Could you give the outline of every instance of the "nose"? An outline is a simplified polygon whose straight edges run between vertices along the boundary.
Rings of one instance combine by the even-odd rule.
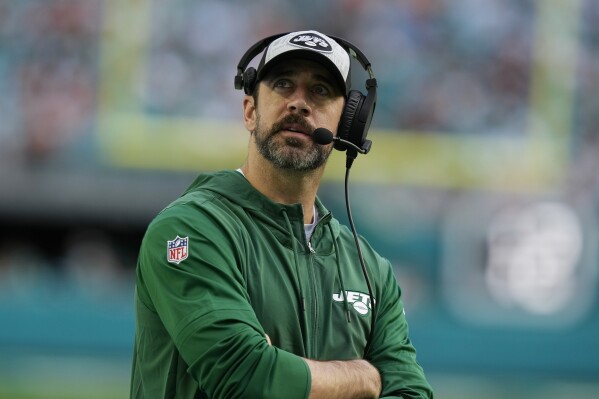
[[[287,107],[290,112],[295,113],[299,113],[303,115],[303,116],[307,116],[311,114],[311,107],[308,102],[307,97],[308,94],[305,89],[298,87],[294,92],[292,96],[289,100]]]

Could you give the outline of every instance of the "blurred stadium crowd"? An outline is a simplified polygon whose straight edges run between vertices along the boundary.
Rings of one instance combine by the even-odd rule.
[[[535,31],[541,0],[418,0],[365,2],[360,0],[300,1],[255,0],[250,5],[240,0],[173,1],[167,2],[147,0],[122,2],[124,18],[147,18],[148,41],[137,44],[147,47],[144,70],[132,84],[142,111],[153,115],[238,121],[241,115],[241,94],[232,88],[237,60],[252,43],[267,35],[285,31],[314,28],[347,39],[362,49],[371,61],[379,84],[379,101],[372,127],[402,133],[524,136],[528,133],[536,52],[540,43]],[[103,171],[113,168],[97,158],[98,116],[102,86],[110,83],[102,73],[103,45],[115,35],[104,24],[110,2],[66,0],[0,0],[0,217],[0,310],[28,301],[63,294],[100,300],[124,296],[128,302],[139,241],[151,212],[135,218],[128,215],[133,204],[116,210],[118,222],[104,223],[92,212],[63,220],[44,205],[44,198],[22,198],[31,208],[31,215],[13,215],[10,201],[1,201],[11,190],[9,176],[29,171]],[[564,54],[576,55],[573,92],[570,131],[559,133],[570,137],[570,162],[566,177],[570,197],[590,196],[596,209],[599,190],[599,35],[599,1],[578,0],[575,48],[564,48]],[[446,198],[458,195],[453,189],[431,188],[425,201],[415,198],[401,210],[401,199],[390,205],[416,225],[420,216],[432,225]],[[367,219],[361,221],[366,235],[378,228]],[[427,272],[433,289],[439,282],[434,270]],[[385,223],[383,214],[373,216],[374,223]],[[394,246],[389,237],[381,238],[383,245]],[[356,70],[354,85],[364,81]],[[161,176],[160,170],[142,172]],[[127,59],[115,60],[126,68]],[[135,12],[143,4],[143,16]]]
[[[148,112],[215,118],[238,119],[239,97],[232,88],[231,77],[239,57],[249,45],[265,35],[303,27],[320,26],[331,34],[346,38],[363,48],[372,62],[380,87],[380,99],[375,122],[377,126],[393,129],[437,132],[522,134],[525,130],[534,47],[535,1],[430,0],[382,1],[372,4],[355,0],[313,1],[298,3],[261,0],[247,8],[237,1],[180,1],[173,3],[152,2],[149,26],[151,35],[147,72],[140,78],[138,94]],[[101,50],[104,2],[22,0],[0,2],[0,87],[5,94],[0,101],[0,140],[3,164],[24,157],[35,159],[56,156],[94,130]],[[593,135],[599,128],[596,96],[599,72],[599,29],[596,24],[599,7],[595,1],[582,1],[579,37],[575,133],[579,136]]]

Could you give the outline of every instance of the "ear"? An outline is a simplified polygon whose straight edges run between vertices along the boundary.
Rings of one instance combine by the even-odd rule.
[[[243,102],[244,124],[246,128],[249,132],[254,132],[256,125],[255,120],[256,122],[256,116],[254,100],[253,96],[245,95]]]

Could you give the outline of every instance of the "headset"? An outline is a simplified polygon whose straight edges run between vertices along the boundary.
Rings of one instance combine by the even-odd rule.
[[[366,154],[371,149],[372,141],[366,139],[376,105],[377,97],[377,82],[372,70],[370,62],[360,49],[351,43],[341,38],[327,35],[345,49],[352,58],[356,59],[368,74],[368,78],[365,84],[367,90],[366,95],[357,90],[349,90],[337,131],[337,137],[342,140],[334,141],[334,148],[340,151],[347,151],[348,156],[356,157],[358,151],[351,146],[342,142],[347,141],[360,149],[360,153]],[[234,87],[239,90],[243,89],[246,95],[253,94],[257,80],[257,72],[255,68],[248,67],[249,63],[271,43],[278,38],[288,34],[288,32],[270,36],[252,45],[242,57],[237,66],[237,74],[234,78]]]

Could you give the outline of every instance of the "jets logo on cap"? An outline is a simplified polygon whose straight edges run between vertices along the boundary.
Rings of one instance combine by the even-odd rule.
[[[305,48],[322,52],[332,52],[332,47],[328,41],[324,38],[316,34],[312,33],[304,33],[293,37],[289,40],[289,44]]]

